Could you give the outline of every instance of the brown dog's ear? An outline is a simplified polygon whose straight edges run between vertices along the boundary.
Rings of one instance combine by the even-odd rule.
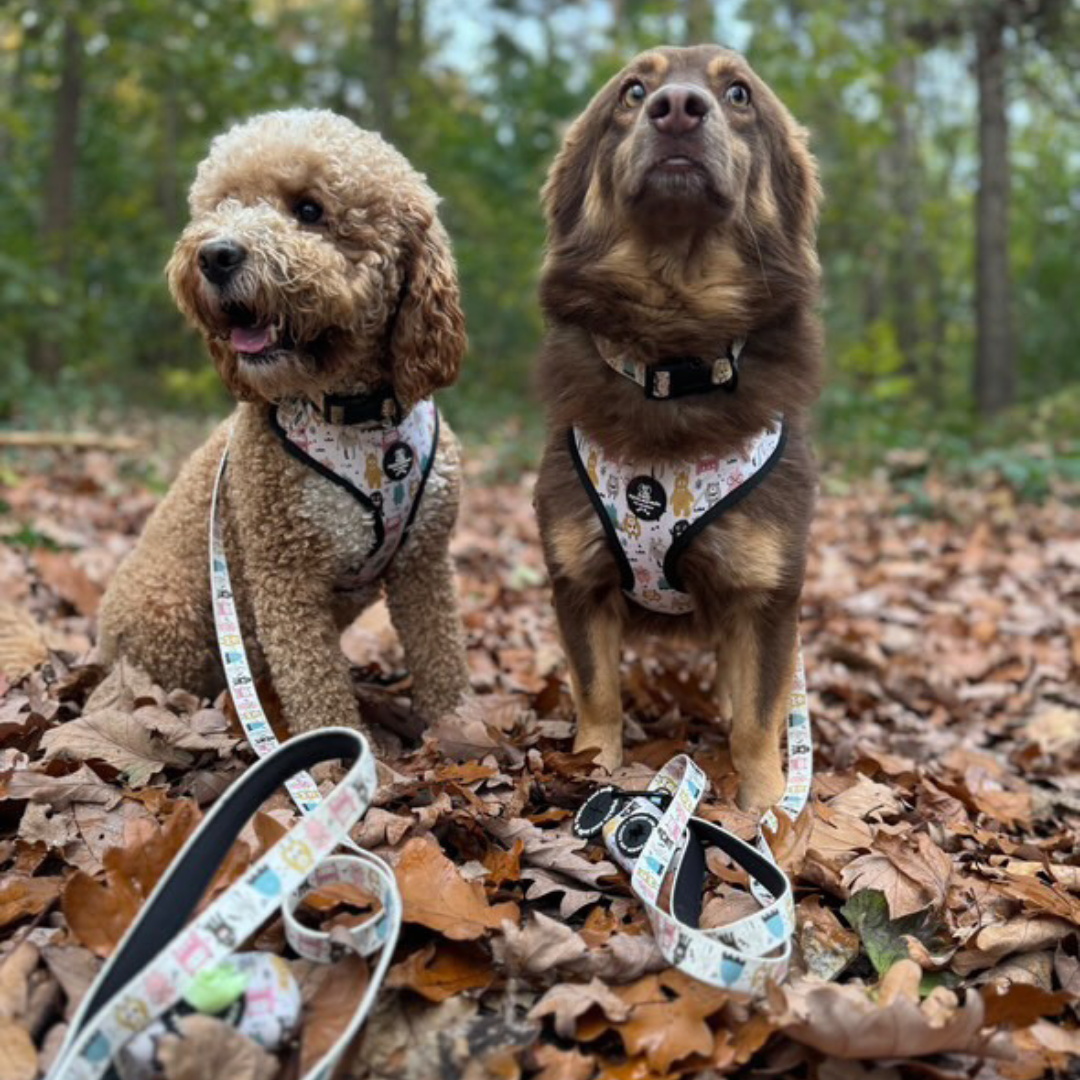
[[[592,177],[595,156],[608,111],[606,104],[618,81],[618,75],[597,93],[581,115],[572,123],[552,164],[541,193],[541,200],[552,238],[566,236],[574,227],[582,210]]]
[[[461,308],[456,268],[446,233],[438,219],[433,217],[424,232],[413,257],[403,298],[397,314],[390,344],[393,385],[401,404],[406,409],[439,389],[450,385],[456,380],[467,345],[464,318]]]

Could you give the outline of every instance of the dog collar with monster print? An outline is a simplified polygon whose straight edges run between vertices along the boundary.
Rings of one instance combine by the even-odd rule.
[[[681,557],[696,535],[760,483],[784,453],[785,431],[781,420],[755,435],[740,451],[725,457],[705,457],[694,461],[661,464],[612,458],[586,432],[573,427],[569,432],[569,449],[579,476],[601,520],[610,545],[620,567],[623,591],[640,606],[665,614],[686,614],[693,610],[693,598],[683,589],[678,567]]]
[[[270,423],[288,453],[347,491],[372,515],[374,543],[350,588],[368,584],[381,574],[402,544],[416,514],[436,452],[439,435],[439,413],[432,399],[421,401],[395,426],[360,426],[355,423],[331,423],[323,416],[320,407],[302,398],[280,403],[270,409]]]
[[[712,358],[696,356],[678,356],[656,363],[647,363],[632,356],[627,348],[605,338],[594,335],[593,340],[602,359],[617,373],[641,386],[649,399],[667,400],[719,390],[734,392],[738,386],[739,360],[745,345],[745,339],[734,339],[724,355]]]

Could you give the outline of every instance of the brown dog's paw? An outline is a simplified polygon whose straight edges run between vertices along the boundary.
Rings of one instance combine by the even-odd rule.
[[[575,739],[573,750],[577,753],[587,750],[599,748],[600,752],[593,760],[593,767],[602,767],[610,774],[622,765],[623,757],[623,751],[620,732],[619,742],[611,741],[601,746],[599,740],[584,738],[580,733]]]
[[[749,775],[741,774],[737,802],[740,809],[750,812],[762,812],[774,806],[783,797],[786,785],[782,769],[759,769]]]

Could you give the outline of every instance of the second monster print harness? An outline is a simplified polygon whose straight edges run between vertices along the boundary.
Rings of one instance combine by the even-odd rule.
[[[289,453],[353,495],[373,519],[374,542],[363,564],[348,581],[350,589],[366,585],[378,578],[400,548],[416,514],[438,445],[439,417],[433,400],[420,401],[395,427],[328,422],[316,405],[306,400],[293,400],[278,405],[270,414],[271,424]]]
[[[598,443],[577,427],[569,430],[570,451],[580,477],[604,527],[605,532],[620,567],[624,593],[641,606],[663,614],[686,614],[693,610],[693,598],[683,589],[678,564],[689,544],[709,524],[747,494],[765,477],[783,454],[785,434],[781,420],[754,436],[739,452],[723,457],[705,457],[692,461],[660,464],[616,459],[606,454]]]

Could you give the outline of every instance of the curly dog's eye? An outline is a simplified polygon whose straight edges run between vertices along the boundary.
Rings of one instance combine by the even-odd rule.
[[[302,199],[294,206],[294,214],[299,221],[306,224],[314,224],[321,220],[323,216],[323,208],[319,203],[311,199]]]
[[[646,87],[639,81],[635,80],[625,86],[620,95],[620,103],[627,108],[635,108],[643,103],[647,95]]]
[[[750,91],[747,85],[741,82],[735,82],[728,87],[724,95],[725,101],[737,108],[745,108],[749,106],[751,101],[751,96]]]

